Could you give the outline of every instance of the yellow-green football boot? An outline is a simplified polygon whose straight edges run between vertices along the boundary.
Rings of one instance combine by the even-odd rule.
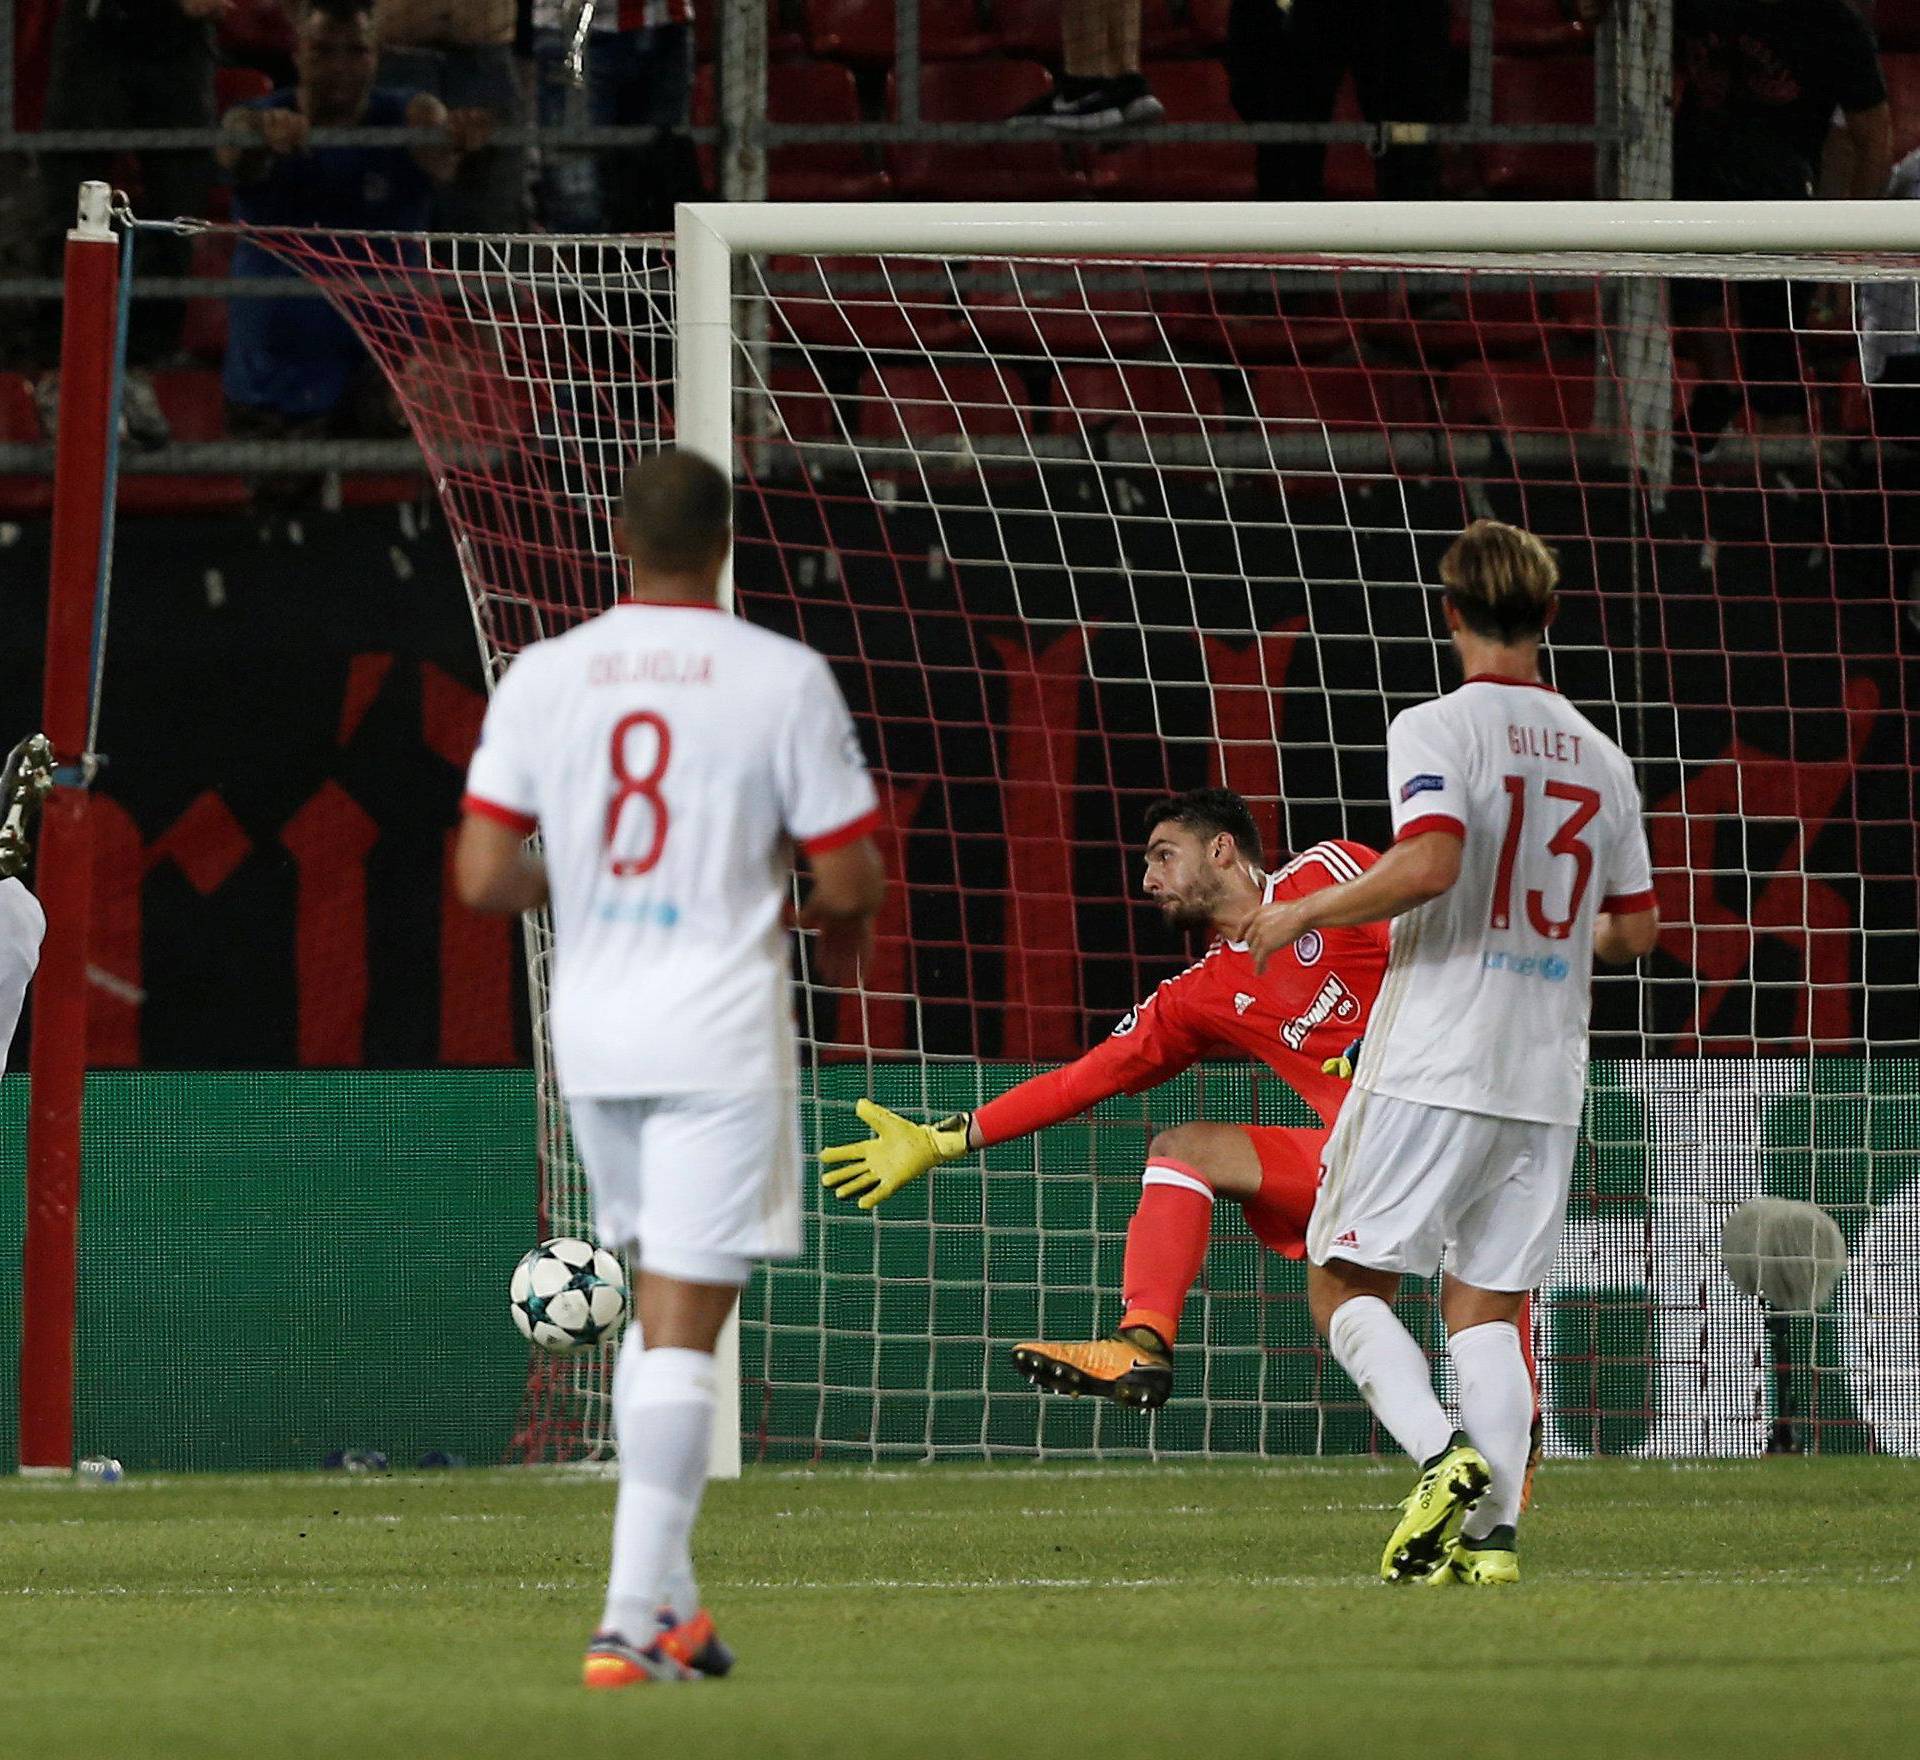
[[[1453,1548],[1450,1559],[1451,1573],[1457,1583],[1469,1586],[1516,1586],[1520,1580],[1514,1528],[1508,1524],[1491,1529],[1485,1536],[1475,1539],[1461,1538]]]
[[[1381,1577],[1388,1582],[1426,1581],[1447,1560],[1469,1508],[1485,1493],[1491,1482],[1491,1472],[1485,1457],[1457,1430],[1441,1453],[1428,1462],[1412,1494],[1401,1504],[1402,1515],[1382,1555]]]

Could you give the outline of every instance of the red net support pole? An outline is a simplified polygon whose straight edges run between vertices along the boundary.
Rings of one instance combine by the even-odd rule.
[[[47,921],[34,998],[20,1352],[20,1469],[65,1470],[73,1461],[74,1361],[82,1106],[86,1066],[87,952],[92,856],[86,779],[96,606],[105,538],[118,303],[118,245],[109,220],[107,186],[89,183],[81,191],[79,221],[66,242],[60,396],[42,721],[62,769],[42,814],[36,883]]]

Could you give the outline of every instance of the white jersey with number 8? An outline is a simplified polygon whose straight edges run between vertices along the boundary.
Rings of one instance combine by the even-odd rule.
[[[1355,1089],[1462,1111],[1554,1124],[1578,1124],[1584,1099],[1595,916],[1599,911],[1634,913],[1655,904],[1639,796],[1630,764],[1619,748],[1551,687],[1477,677],[1449,695],[1401,713],[1388,728],[1388,772],[1396,841],[1433,829],[1463,837],[1460,877],[1448,893],[1394,920],[1389,961],[1354,1082]]]
[[[551,1022],[557,1074],[569,1098],[646,1096],[699,1091],[790,1088],[795,1082],[795,1052],[783,907],[789,895],[790,842],[816,854],[869,834],[877,824],[876,796],[846,704],[826,662],[806,646],[705,606],[629,602],[519,654],[493,695],[469,773],[465,807],[527,832],[540,828],[549,875],[556,939]]]

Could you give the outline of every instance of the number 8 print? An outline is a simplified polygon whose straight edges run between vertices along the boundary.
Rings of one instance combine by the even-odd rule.
[[[651,835],[643,854],[637,857],[614,857],[610,864],[613,875],[626,878],[648,873],[660,860],[668,833],[669,811],[659,788],[670,759],[672,741],[669,728],[661,716],[649,710],[626,715],[616,723],[611,734],[609,760],[616,786],[607,806],[603,845],[611,853],[627,802],[637,797],[651,807]],[[635,775],[628,767],[628,740],[634,729],[644,727],[651,729],[655,736],[652,767],[643,774]]]

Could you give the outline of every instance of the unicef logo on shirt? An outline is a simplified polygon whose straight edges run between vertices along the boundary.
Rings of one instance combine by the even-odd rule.
[[[1295,942],[1294,949],[1299,963],[1304,966],[1310,966],[1318,962],[1322,956],[1324,943],[1321,933],[1316,930],[1309,930]]]

